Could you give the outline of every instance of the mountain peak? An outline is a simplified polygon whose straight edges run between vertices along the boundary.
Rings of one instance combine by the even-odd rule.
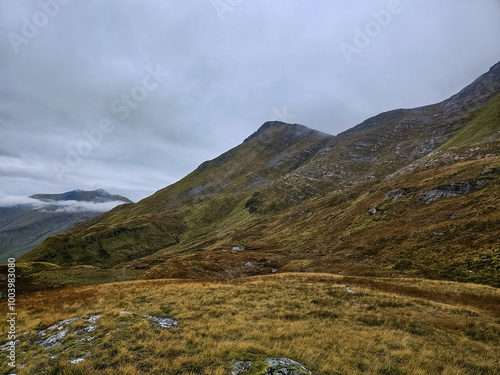
[[[276,134],[280,134],[281,136],[287,140],[292,140],[298,138],[307,134],[308,135],[314,133],[320,135],[329,136],[328,134],[319,132],[319,131],[311,129],[303,125],[297,124],[292,124],[279,121],[267,121],[254,133],[245,139],[243,143],[245,143],[251,140],[258,140],[262,141],[268,138],[272,137]]]
[[[81,201],[101,203],[106,202],[117,201],[121,201],[127,203],[133,203],[129,199],[123,196],[119,195],[113,195],[102,189],[98,189],[93,191],[85,191],[80,189],[76,189],[65,193],[55,194],[35,194],[30,197],[44,201]]]

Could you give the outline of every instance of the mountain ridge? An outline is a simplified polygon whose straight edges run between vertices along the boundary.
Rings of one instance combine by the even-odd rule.
[[[493,265],[482,276],[453,273],[449,267],[458,260],[456,252],[444,258],[443,272],[436,270],[427,257],[432,258],[434,254],[427,249],[419,259],[413,249],[417,245],[408,239],[427,231],[424,212],[432,212],[433,226],[451,228],[455,225],[432,210],[445,204],[438,200],[425,209],[418,195],[435,187],[452,186],[461,181],[478,179],[484,169],[495,167],[497,140],[483,144],[478,155],[462,149],[427,157],[480,117],[482,108],[499,105],[493,99],[500,94],[500,63],[457,94],[440,103],[411,109],[400,109],[379,114],[336,136],[325,134],[297,124],[268,121],[239,145],[214,159],[203,163],[186,177],[135,204],[121,206],[77,226],[70,232],[49,238],[46,242],[22,258],[23,261],[46,261],[65,266],[85,264],[101,267],[144,269],[144,277],[224,277],[296,270],[330,272],[339,269],[356,274],[370,272],[379,275],[428,275],[435,277],[471,279],[491,283]],[[486,209],[487,204],[474,209],[473,198],[486,202],[497,189],[497,177],[491,176],[491,182],[478,190],[449,200],[462,203],[465,211]],[[381,235],[403,218],[400,214],[415,218],[394,240],[384,240]],[[385,195],[400,188],[404,190],[403,198],[389,204]],[[234,257],[225,257],[223,249],[252,249],[253,253],[237,250]],[[261,260],[257,268],[244,268],[239,261],[254,264],[257,252]],[[356,254],[357,261],[344,262],[345,248]],[[431,248],[443,250],[447,241],[437,239]],[[410,266],[400,266],[398,257],[408,257]],[[420,171],[419,161],[426,161],[431,169]],[[425,175],[424,184],[413,178],[418,173]],[[456,249],[460,248],[470,240],[456,241]],[[487,254],[486,242],[476,248]],[[468,229],[463,231],[463,236],[472,236]],[[470,259],[480,255],[470,251]],[[499,219],[485,213],[494,222]]]
[[[125,203],[134,203],[129,199],[120,195],[113,195],[103,189],[98,189],[91,191],[87,191],[79,189],[75,189],[64,193],[56,194],[39,194],[31,195],[30,198],[38,199],[44,201],[66,201],[73,200],[71,201],[91,202],[100,203],[116,201],[121,201]]]

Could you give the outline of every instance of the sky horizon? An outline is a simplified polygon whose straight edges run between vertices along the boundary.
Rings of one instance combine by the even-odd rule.
[[[181,179],[204,161],[212,159],[240,143],[267,121],[276,120],[301,124],[329,134],[338,134],[379,113],[399,108],[412,108],[440,102],[459,92],[500,60],[500,46],[497,41],[500,30],[500,1],[486,0],[479,7],[465,0],[439,2],[403,0],[374,1],[367,4],[316,2],[314,7],[299,1],[187,0],[180,3],[171,1],[89,0],[84,3],[70,0],[0,1],[0,200],[39,193],[59,193],[76,189],[93,190],[101,188],[113,194],[121,194],[136,202]]]

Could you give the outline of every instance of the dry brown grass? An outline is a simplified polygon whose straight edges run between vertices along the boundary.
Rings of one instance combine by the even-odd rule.
[[[232,362],[237,359],[251,359],[257,362],[272,356],[288,357],[301,363],[315,374],[329,375],[342,374],[499,374],[500,323],[494,309],[500,310],[500,292],[495,288],[475,285],[421,280],[353,278],[311,274],[281,274],[228,281],[150,280],[62,289],[20,296],[18,300],[19,317],[18,332],[30,331],[27,335],[20,335],[21,345],[18,349],[18,364],[28,364],[25,368],[15,370],[17,374],[230,374]],[[93,342],[75,345],[75,336],[69,335],[62,346],[47,350],[33,345],[38,331],[61,320],[95,313],[102,314]],[[172,317],[179,321],[178,329],[153,329],[142,313]],[[66,362],[87,351],[92,352],[81,364],[73,365]],[[131,311],[134,315],[119,316],[121,310]],[[354,290],[354,294],[346,292],[343,283]],[[56,353],[59,359],[49,359]]]

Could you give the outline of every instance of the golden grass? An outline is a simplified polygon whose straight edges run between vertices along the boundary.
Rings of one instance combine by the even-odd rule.
[[[19,364],[28,364],[23,369],[16,369],[16,374],[230,374],[233,361],[249,359],[257,364],[268,357],[282,356],[298,361],[315,374],[329,375],[338,374],[499,374],[500,320],[492,309],[500,310],[500,292],[495,288],[470,284],[417,280],[350,278],[321,274],[280,274],[227,281],[149,280],[61,289],[20,296],[17,303],[19,313],[18,332],[28,331],[28,335],[20,335],[21,345],[17,351]],[[75,344],[75,334],[68,335],[61,346],[47,350],[32,344],[37,338],[36,332],[62,320],[91,314],[102,314],[92,342]],[[179,321],[178,328],[154,329],[142,313],[171,317]],[[68,364],[68,360],[76,357],[90,350],[90,355],[78,365]],[[476,296],[472,304],[460,296]],[[121,310],[131,311],[134,315],[118,315]],[[344,284],[354,290],[354,294],[347,292]],[[0,371],[8,371],[3,362]],[[49,359],[54,354],[58,354],[58,359]]]

